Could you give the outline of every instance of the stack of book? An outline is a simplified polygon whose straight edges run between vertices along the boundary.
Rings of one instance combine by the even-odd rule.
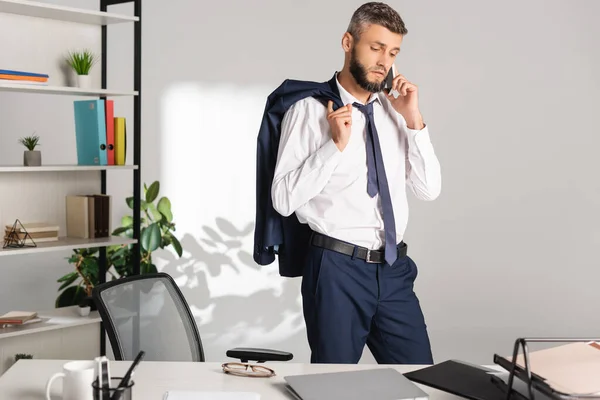
[[[109,237],[111,230],[111,196],[104,194],[92,194],[90,195],[70,195],[66,196],[66,228],[68,237],[83,238],[96,238]]]
[[[47,85],[49,76],[50,75],[31,72],[0,69],[0,83],[19,83],[24,84],[43,85]]]
[[[37,312],[19,311],[12,311],[0,316],[0,325],[22,325],[28,323],[38,322],[42,320],[39,318]]]
[[[14,234],[13,232],[12,240],[24,241],[25,244],[34,244],[30,241],[37,243],[57,241],[59,234],[59,226],[43,222],[32,222],[28,223],[10,224],[5,225],[5,231],[4,240],[6,241],[13,230],[14,225]]]

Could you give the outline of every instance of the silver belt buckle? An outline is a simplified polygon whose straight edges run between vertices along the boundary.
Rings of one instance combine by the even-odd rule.
[[[365,256],[365,261],[368,263],[377,263],[377,261],[373,261],[371,258],[371,249],[367,249],[366,258]]]

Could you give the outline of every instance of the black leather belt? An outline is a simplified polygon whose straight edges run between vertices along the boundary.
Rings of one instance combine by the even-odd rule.
[[[372,250],[343,241],[315,232],[313,232],[311,240],[312,245],[334,251],[351,256],[354,256],[367,262],[368,263],[385,263],[385,252],[382,250]],[[407,255],[407,247],[406,243],[402,242],[397,245],[398,254],[397,258],[401,258]]]

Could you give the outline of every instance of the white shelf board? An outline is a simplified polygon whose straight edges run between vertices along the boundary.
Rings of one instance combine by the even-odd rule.
[[[57,86],[17,83],[9,83],[3,80],[0,84],[0,91],[19,92],[31,93],[48,94],[70,95],[81,96],[134,96],[138,95],[139,91],[124,91],[96,88],[83,89],[75,87]]]
[[[32,1],[24,0],[0,0],[0,13],[6,13],[32,17],[95,25],[104,25],[138,21],[139,17],[122,15],[92,10],[75,8]]]
[[[73,327],[91,324],[99,324],[101,321],[98,311],[92,311],[88,316],[82,317],[77,314],[77,306],[70,306],[46,311],[38,312],[38,316],[42,321],[33,323],[29,323],[22,325],[11,325],[0,329],[0,340],[6,338],[60,329],[65,329]]]
[[[110,236],[111,237],[89,239],[66,237],[60,237],[58,241],[46,242],[37,243],[37,247],[7,248],[0,249],[0,256],[33,254],[38,253],[84,248],[98,247],[122,244],[131,244],[136,242],[136,240],[122,237]]]
[[[51,165],[33,166],[11,165],[0,165],[0,173],[25,172],[44,172],[77,171],[96,171],[105,170],[109,171],[118,170],[129,170],[138,169],[138,166],[134,165],[82,165]]]

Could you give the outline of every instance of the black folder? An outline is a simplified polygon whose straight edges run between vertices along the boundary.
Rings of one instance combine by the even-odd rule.
[[[449,360],[434,365],[410,372],[404,374],[404,376],[413,381],[443,391],[472,400],[507,400],[506,390],[503,388],[498,379],[494,379],[494,375],[487,373],[496,371],[487,368],[456,360]],[[514,392],[510,399],[517,400],[523,397]]]

